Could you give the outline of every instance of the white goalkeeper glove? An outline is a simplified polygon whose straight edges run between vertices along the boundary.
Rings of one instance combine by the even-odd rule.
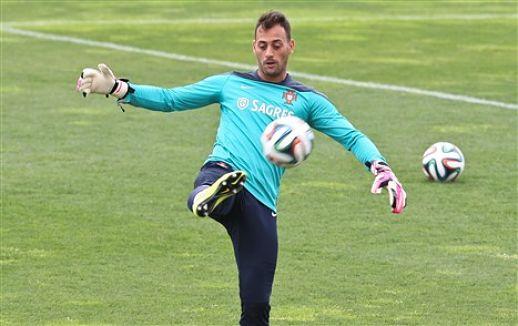
[[[84,97],[91,93],[103,94],[107,96],[110,94],[119,99],[125,96],[128,91],[128,86],[127,82],[117,79],[111,70],[107,65],[101,63],[98,65],[98,69],[88,68],[84,68],[77,82],[76,86],[76,90],[82,93]]]
[[[389,194],[390,205],[392,208],[392,213],[398,214],[402,212],[406,206],[406,193],[403,188],[401,184],[396,177],[389,166],[385,163],[380,161],[373,161],[370,166],[371,172],[375,175],[375,179],[371,188],[371,193],[376,194],[381,194],[382,188],[386,188]]]

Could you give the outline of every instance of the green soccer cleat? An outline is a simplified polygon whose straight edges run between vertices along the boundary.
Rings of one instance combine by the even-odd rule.
[[[199,192],[194,198],[192,209],[195,216],[204,217],[212,213],[214,209],[226,199],[236,194],[242,190],[246,179],[246,173],[243,171],[233,171],[223,175],[209,187]]]

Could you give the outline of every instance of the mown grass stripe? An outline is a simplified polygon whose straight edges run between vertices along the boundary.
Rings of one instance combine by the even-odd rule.
[[[138,53],[180,61],[209,64],[227,67],[234,69],[242,69],[246,70],[255,69],[257,66],[228,61],[218,60],[200,57],[196,57],[162,51],[146,49],[109,42],[105,42],[60,35],[23,30],[4,25],[2,31],[13,34],[25,36],[40,39],[107,48],[127,52]],[[447,100],[483,105],[491,106],[505,109],[518,110],[518,104],[507,103],[503,102],[484,99],[463,95],[434,91],[426,90],[410,87],[370,82],[365,82],[320,75],[293,71],[290,71],[293,76],[309,80],[327,82],[357,87],[398,92],[431,97]]]
[[[38,26],[61,25],[88,24],[86,25],[118,25],[122,24],[133,25],[179,24],[205,24],[209,25],[226,24],[254,24],[255,20],[251,18],[192,18],[190,19],[157,19],[151,20],[145,19],[127,20],[52,20],[30,21],[17,21],[5,22],[5,25],[23,27]],[[366,16],[356,15],[333,17],[311,17],[291,18],[290,21],[294,23],[307,23],[353,21],[423,21],[456,20],[460,21],[483,20],[506,19],[518,19],[518,14],[445,14],[441,15],[372,15]]]

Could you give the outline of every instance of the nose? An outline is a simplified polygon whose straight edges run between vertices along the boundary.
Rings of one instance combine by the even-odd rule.
[[[265,56],[268,57],[272,57],[273,55],[273,51],[271,46],[268,46],[265,51]]]

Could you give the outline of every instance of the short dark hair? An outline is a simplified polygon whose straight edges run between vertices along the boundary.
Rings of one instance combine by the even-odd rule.
[[[257,22],[254,33],[254,39],[257,32],[257,28],[262,27],[265,31],[279,24],[285,30],[286,34],[288,40],[291,40],[291,27],[289,21],[283,13],[276,11],[270,11],[261,15]]]

